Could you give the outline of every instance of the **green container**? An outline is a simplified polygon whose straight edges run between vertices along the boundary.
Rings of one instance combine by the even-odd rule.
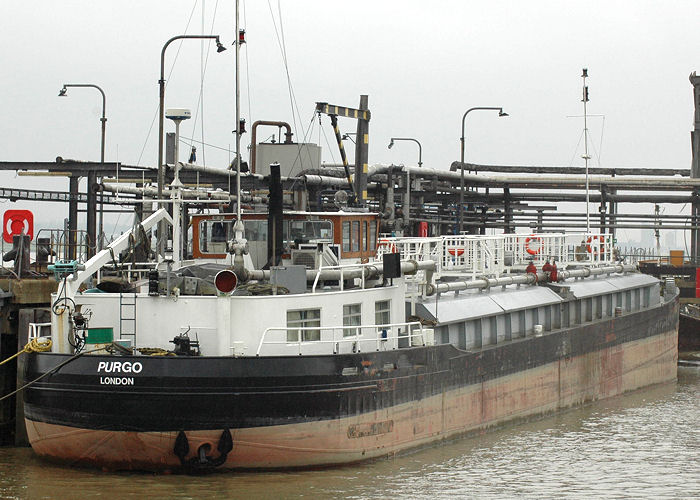
[[[87,333],[86,344],[94,344],[109,343],[113,342],[114,335],[113,332],[113,328],[110,327],[106,328],[88,328]]]

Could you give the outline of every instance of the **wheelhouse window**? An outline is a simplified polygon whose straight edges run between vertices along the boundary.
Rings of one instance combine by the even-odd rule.
[[[320,341],[320,330],[317,328],[320,327],[320,309],[307,309],[303,310],[291,310],[287,311],[287,342],[299,342],[300,334],[302,341]]]
[[[343,252],[350,252],[350,222],[345,220],[342,224],[342,248]]]
[[[226,243],[232,234],[232,228],[233,222],[229,220],[203,220],[200,224],[200,228],[199,232],[200,236],[199,246],[202,253],[226,253]]]
[[[385,325],[391,323],[390,318],[390,300],[386,300],[384,301],[379,301],[375,302],[375,325]]]
[[[360,252],[360,221],[352,221],[352,252]]]
[[[364,252],[368,251],[368,222],[364,220],[364,229],[362,233],[362,248]]]
[[[291,243],[304,243],[324,241],[332,241],[332,223],[328,220],[290,220],[288,223],[288,229],[284,237]]]
[[[353,328],[343,328],[343,337],[359,335],[360,331],[359,327],[361,324],[361,304],[343,305],[343,326]]]
[[[376,230],[377,226],[377,222],[376,220],[374,221],[370,221],[369,226],[370,230],[369,233],[370,251],[375,251],[376,249],[376,240],[377,232]]]

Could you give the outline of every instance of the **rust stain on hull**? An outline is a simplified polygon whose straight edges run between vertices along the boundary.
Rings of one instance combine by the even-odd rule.
[[[232,429],[233,448],[221,468],[281,468],[350,463],[386,455],[510,421],[617,395],[646,386],[675,380],[677,352],[677,329],[655,336],[575,357],[567,357],[539,367],[373,412],[350,417],[278,426]],[[76,464],[95,465],[112,469],[151,470],[175,470],[181,465],[173,450],[178,432],[130,432],[91,430],[26,420],[29,438],[36,454]],[[193,457],[199,447],[208,443],[214,450],[222,431],[189,431],[185,429],[190,445],[189,457]]]

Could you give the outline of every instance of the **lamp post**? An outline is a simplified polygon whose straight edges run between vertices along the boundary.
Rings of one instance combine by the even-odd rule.
[[[406,227],[409,227],[410,205],[410,173],[407,168],[406,173],[406,197],[404,215],[404,219]],[[418,146],[419,150],[418,163],[418,167],[421,168],[422,166],[422,147],[420,143],[417,139],[411,138],[398,138],[392,137],[388,146],[387,146],[390,150],[393,146],[395,141],[410,141],[415,142]]]
[[[96,198],[92,193],[92,189],[97,179],[97,175],[93,170],[88,173],[87,187],[88,193],[87,197],[88,201],[87,212],[87,233],[89,238],[88,245],[88,257],[94,255],[96,239],[98,240],[98,249],[102,250],[103,218],[103,203],[101,203],[99,219],[99,237],[95,239],[96,229]],[[97,89],[102,94],[102,117],[100,118],[101,124],[101,151],[100,162],[104,164],[105,156],[106,112],[106,97],[104,92],[98,85],[78,83],[63,84],[63,88],[59,92],[59,97],[66,97],[68,87],[88,87]]]
[[[164,106],[165,86],[165,53],[168,46],[174,41],[180,39],[211,39],[216,40],[217,48],[217,54],[227,49],[221,44],[219,35],[178,35],[169,39],[162,48],[160,62],[159,97],[159,112],[158,153],[158,177],[157,194],[161,209],[163,205],[162,201],[164,180],[163,153]],[[162,222],[159,225],[157,249],[161,256],[163,253],[163,247],[164,241],[163,234],[165,226]]]
[[[459,228],[460,234],[463,230],[463,215],[464,193],[464,162],[465,140],[465,120],[467,115],[471,112],[477,110],[494,110],[499,112],[499,117],[506,116],[510,116],[504,112],[502,107],[474,107],[467,110],[462,117],[461,137],[460,172],[461,170],[460,181],[460,193],[459,216]]]

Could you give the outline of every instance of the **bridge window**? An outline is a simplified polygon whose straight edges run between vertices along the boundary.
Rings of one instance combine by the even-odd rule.
[[[342,252],[350,252],[350,222],[345,220],[342,224]]]
[[[287,342],[299,342],[299,334],[301,334],[302,341],[316,341],[320,340],[320,330],[317,328],[320,327],[320,309],[307,309],[303,310],[293,310],[287,311]]]
[[[368,249],[368,222],[364,220],[364,229],[362,233],[362,249],[366,252]]]
[[[352,246],[352,252],[360,252],[360,221],[352,221],[352,236],[351,240]]]
[[[375,302],[375,325],[385,325],[391,323],[390,318],[390,300],[386,300],[384,301],[379,301]]]
[[[360,333],[360,329],[356,327],[361,326],[361,304],[343,305],[343,326],[350,326],[355,328],[343,328],[343,337],[351,336],[355,336]]]

